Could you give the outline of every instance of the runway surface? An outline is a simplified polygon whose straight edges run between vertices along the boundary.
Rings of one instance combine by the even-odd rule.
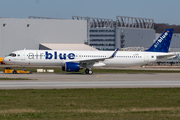
[[[33,80],[0,80],[0,89],[55,89],[76,88],[144,88],[148,87],[152,88],[163,87],[180,87],[180,74],[178,73],[164,73],[144,74],[95,74],[91,75],[79,74],[62,74],[48,73],[20,74],[6,74],[0,73],[0,78],[7,78],[5,77],[12,78],[28,78]]]
[[[104,81],[98,82],[98,81],[96,82],[1,82],[0,84],[0,88],[3,89],[29,89],[27,88],[32,89],[52,89],[75,88],[134,88],[151,87],[179,87],[180,85],[180,81],[109,81],[111,82]]]

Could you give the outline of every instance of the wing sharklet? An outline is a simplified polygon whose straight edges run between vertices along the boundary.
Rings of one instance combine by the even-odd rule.
[[[120,48],[117,48],[112,55],[108,58],[106,59],[110,59],[115,57],[119,49]]]

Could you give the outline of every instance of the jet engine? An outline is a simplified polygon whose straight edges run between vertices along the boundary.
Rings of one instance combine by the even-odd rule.
[[[77,72],[81,69],[79,63],[71,62],[66,62],[64,66],[62,66],[62,71],[71,72]]]

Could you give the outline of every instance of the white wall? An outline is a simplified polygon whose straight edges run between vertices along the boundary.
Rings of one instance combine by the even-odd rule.
[[[0,57],[3,57],[16,50],[20,50],[25,48],[28,49],[39,49],[39,43],[79,43],[83,44],[86,39],[87,41],[87,21],[85,20],[75,20],[55,19],[22,19],[4,18],[0,18]],[[6,24],[4,28],[3,24]],[[29,27],[26,26],[29,24]]]

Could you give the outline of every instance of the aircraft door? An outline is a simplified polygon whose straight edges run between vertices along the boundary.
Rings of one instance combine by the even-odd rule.
[[[25,50],[24,50],[22,51],[21,52],[21,60],[25,60]]]
[[[144,62],[149,62],[149,55],[150,54],[146,53],[144,55]]]

